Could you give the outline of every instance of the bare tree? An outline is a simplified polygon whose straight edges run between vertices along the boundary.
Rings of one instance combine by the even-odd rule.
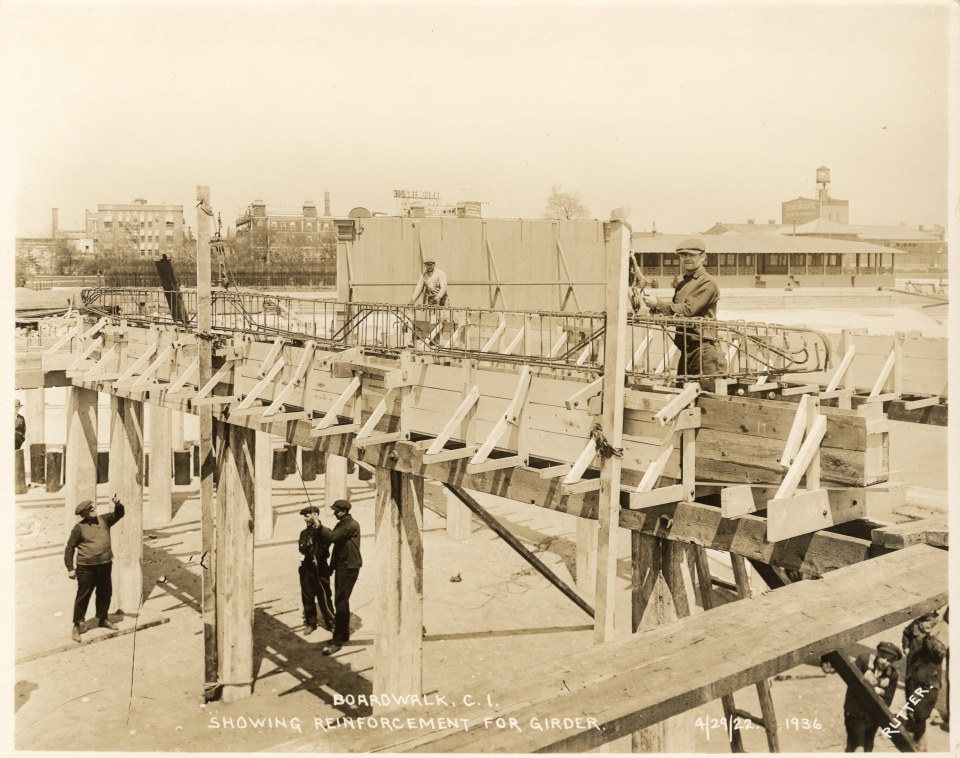
[[[584,204],[579,193],[575,192],[564,192],[560,185],[553,185],[547,198],[547,205],[543,218],[570,219],[589,218],[590,212]]]

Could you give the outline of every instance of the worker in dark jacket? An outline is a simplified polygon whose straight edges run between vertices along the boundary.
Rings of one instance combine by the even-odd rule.
[[[947,646],[939,637],[936,629],[939,619],[938,613],[933,611],[916,619],[904,629],[902,637],[902,646],[906,655],[905,678],[905,693],[908,699],[912,697],[919,700],[908,714],[905,724],[919,750],[924,750],[927,721],[936,705],[939,696],[941,684],[941,666],[947,651]]]
[[[112,552],[110,528],[124,516],[124,505],[113,495],[113,512],[98,516],[95,504],[87,499],[76,506],[75,513],[82,518],[73,528],[66,544],[64,559],[69,578],[77,580],[78,584],[73,614],[73,625],[72,638],[77,642],[81,641],[81,625],[84,621],[90,599],[96,590],[96,613],[100,626],[112,630],[118,629],[107,618],[112,592]],[[73,561],[76,553],[76,569]]]
[[[880,642],[875,654],[867,653],[862,654],[855,659],[855,665],[862,675],[865,682],[870,685],[887,706],[891,705],[897,687],[898,675],[894,665],[901,656],[899,648],[892,642]],[[863,695],[858,686],[848,686],[844,702],[844,723],[847,735],[845,752],[856,752],[859,747],[865,752],[872,752],[876,733],[881,724],[873,714],[863,699]]]
[[[690,238],[680,243],[676,249],[680,262],[682,275],[676,282],[674,295],[670,300],[647,294],[642,295],[642,302],[649,307],[651,314],[699,318],[716,320],[719,290],[716,280],[705,271],[704,264],[706,255],[704,242],[697,238]],[[717,344],[717,333],[715,328],[690,324],[680,324],[675,327],[674,342],[681,354],[677,371],[679,377],[700,382],[704,391],[713,392],[716,385],[716,378],[726,375],[728,365],[721,349]]]
[[[349,600],[362,564],[360,549],[360,527],[357,521],[350,515],[351,505],[349,501],[341,499],[333,503],[332,510],[338,521],[337,526],[332,530],[322,525],[319,526],[320,536],[332,544],[331,565],[335,573],[334,599],[335,611],[334,635],[323,650],[323,655],[331,655],[339,651],[349,639],[350,609]]]
[[[331,571],[328,561],[330,543],[322,538],[320,531],[319,508],[311,505],[302,509],[300,513],[305,519],[306,525],[299,535],[299,551],[301,555],[299,574],[302,601],[304,612],[305,634],[309,634],[316,630],[318,623],[318,608],[320,622],[324,628],[333,631],[334,625],[334,609],[330,581]]]
[[[21,403],[17,398],[14,403],[15,407],[15,450],[20,450],[25,441],[27,430],[26,422],[24,416],[20,413]]]

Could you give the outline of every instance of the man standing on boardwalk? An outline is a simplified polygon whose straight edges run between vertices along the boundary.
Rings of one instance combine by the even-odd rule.
[[[331,570],[328,563],[329,543],[322,538],[319,530],[320,524],[318,507],[311,505],[302,509],[300,513],[305,519],[306,526],[301,532],[299,538],[299,550],[301,554],[299,573],[305,628],[304,634],[309,635],[318,627],[318,608],[320,625],[333,632],[334,624],[334,611],[330,580]]]
[[[350,631],[350,596],[357,580],[362,563],[360,548],[360,539],[361,533],[359,523],[350,515],[351,503],[343,498],[333,503],[332,510],[339,523],[332,529],[319,525],[320,537],[333,544],[331,564],[335,574],[334,593],[335,619],[333,636],[323,650],[323,655],[331,655],[339,651],[349,639]]]
[[[77,642],[81,641],[81,626],[84,622],[90,598],[96,590],[96,613],[100,627],[116,630],[116,626],[107,619],[112,592],[112,553],[110,528],[125,515],[124,507],[115,494],[112,499],[114,506],[112,513],[98,516],[95,504],[89,500],[83,500],[76,508],[74,512],[82,518],[73,528],[66,544],[64,559],[69,578],[77,581],[78,585],[73,614],[73,624],[72,639]],[[76,570],[73,564],[76,553]]]

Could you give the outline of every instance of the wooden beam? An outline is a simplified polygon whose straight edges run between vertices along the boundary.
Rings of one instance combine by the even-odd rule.
[[[594,609],[548,567],[534,554],[524,546],[522,542],[511,533],[471,496],[461,488],[446,484],[449,491],[511,548],[588,615],[594,617]]]
[[[232,424],[221,423],[222,436],[219,440],[220,473],[216,496],[217,538],[217,625],[221,642],[219,654],[219,680],[224,704],[251,696],[254,675],[253,644],[254,584],[253,580],[255,503],[255,431]]]
[[[423,478],[378,467],[375,474],[376,497],[375,504],[375,540],[377,601],[378,605],[374,635],[373,691],[393,696],[420,695],[423,691]],[[375,713],[385,710],[385,706],[376,706]]]
[[[66,444],[69,451],[65,463],[65,486],[64,517],[65,534],[68,534],[77,520],[75,508],[83,500],[97,501],[98,412],[98,391],[79,387],[70,387],[68,391],[66,428]]]
[[[173,453],[172,436],[172,411],[162,405],[150,405],[148,422],[149,430],[149,481],[148,496],[144,509],[144,522],[146,526],[151,527],[166,525],[172,518],[172,457]]]
[[[604,437],[611,448],[621,448],[623,435],[625,365],[626,359],[627,279],[630,251],[631,227],[627,219],[630,209],[620,208],[611,212],[611,219],[605,230],[609,229],[609,239],[605,241],[605,274],[606,284],[605,297],[606,325],[604,335],[604,364],[601,425]],[[596,591],[595,596],[594,643],[603,643],[615,636],[615,600],[622,460],[618,454],[601,459],[598,513],[599,526]]]
[[[109,476],[110,488],[125,506],[125,515],[111,530],[111,536],[115,567],[114,597],[117,609],[129,614],[138,614],[142,601],[143,505],[143,466],[144,462],[143,403],[116,396],[111,397]]]
[[[328,735],[327,751],[473,753],[481,739],[484,752],[526,753],[541,752],[585,752],[694,708],[795,666],[800,657],[837,649],[893,627],[948,602],[948,555],[943,551],[919,545],[835,572],[818,582],[802,582],[603,645],[548,659],[532,669],[515,671],[507,681],[501,671],[489,682],[474,682],[469,692],[490,692],[499,706],[494,713],[483,708],[463,714],[467,725],[456,730],[442,728],[433,732],[404,730]],[[535,719],[561,714],[575,720],[570,729],[531,729]],[[484,728],[484,717],[514,718],[521,729]],[[448,705],[395,713],[423,717],[447,714]],[[316,738],[302,737],[283,749],[307,748]],[[449,697],[450,702],[459,702],[456,694]]]
[[[637,511],[623,509],[620,514],[620,524],[624,528],[670,539],[701,545],[708,548],[730,552],[812,576],[822,576],[830,571],[863,561],[881,552],[870,541],[828,531],[820,531],[776,543],[767,542],[767,520],[749,513],[734,519],[723,519],[719,508],[698,503],[681,502]]]
[[[891,549],[900,549],[916,544],[925,544],[937,547],[947,548],[949,544],[949,529],[947,517],[925,519],[873,529],[870,536],[874,544]]]

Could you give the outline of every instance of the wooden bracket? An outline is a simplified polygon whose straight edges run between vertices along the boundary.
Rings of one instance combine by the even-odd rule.
[[[908,401],[904,401],[903,406],[904,410],[911,410],[938,405],[940,404],[940,396],[931,396],[929,397]]]
[[[666,466],[666,464],[674,451],[678,431],[674,425],[661,443],[659,452],[656,459],[648,466],[634,492],[640,493],[652,491]]]
[[[778,464],[784,468],[789,468],[794,461],[800,448],[807,422],[807,418],[810,412],[809,403],[811,399],[808,394],[800,399],[780,460]]]
[[[262,368],[258,374],[262,376],[261,380],[256,384],[254,388],[243,397],[235,407],[231,408],[231,416],[237,417],[265,411],[263,406],[253,406],[254,400],[259,399],[260,394],[265,391],[268,386],[273,383],[278,375],[285,365],[285,359],[281,356],[275,360],[275,361],[268,371],[264,373]]]
[[[83,381],[111,381],[114,375],[105,373],[105,367],[115,359],[119,360],[118,344],[114,344],[101,357],[82,377]]]
[[[467,324],[459,324],[451,335],[449,339],[445,342],[443,347],[446,349],[452,348],[458,341],[465,330]]]
[[[494,448],[506,432],[509,425],[516,425],[517,421],[527,397],[531,382],[531,368],[527,365],[523,365],[513,398],[502,415],[469,463],[467,469],[467,473],[473,473],[479,469],[470,469],[485,463]],[[522,450],[518,457],[524,459],[523,464],[510,464],[513,465],[526,465],[526,457]]]
[[[478,401],[480,396],[479,386],[473,386],[469,391],[451,417],[446,423],[443,428],[424,453],[423,459],[424,463],[436,462],[435,456],[443,451],[445,446],[468,413]]]
[[[361,390],[361,379],[355,375],[340,395],[310,432],[311,436],[326,436],[332,434],[339,434],[355,432],[360,429],[360,423],[337,424],[339,415],[346,405]]]
[[[847,349],[843,358],[826,386],[826,392],[831,393],[838,389],[842,380],[845,376],[852,362],[856,352],[855,346],[851,344]]]
[[[432,454],[424,454],[422,459],[424,464],[433,464],[473,457],[479,449],[479,445],[468,445],[462,448],[450,449],[444,449]]]
[[[664,426],[671,422],[681,411],[692,403],[701,393],[701,389],[699,383],[686,383],[683,390],[675,397],[670,400],[654,415],[654,419]]]
[[[569,410],[573,410],[585,401],[599,394],[602,390],[603,377],[601,375],[576,392],[564,401],[565,407]]]
[[[308,341],[304,347],[301,359],[290,380],[275,396],[273,402],[263,411],[263,417],[275,420],[279,410],[287,399],[294,391],[297,386],[301,385],[303,379],[312,366],[316,348],[316,342]],[[297,413],[297,418],[307,418],[308,411],[301,411]]]
[[[506,321],[501,319],[497,327],[492,335],[481,349],[481,352],[488,352],[492,348],[494,344],[498,342],[507,326]]]
[[[158,343],[155,341],[147,345],[143,353],[114,381],[113,387],[123,389],[129,389],[128,385],[134,384],[136,380],[140,378],[137,372],[144,368],[149,363],[151,358],[156,354]],[[154,336],[159,337],[159,333]]]
[[[79,365],[88,358],[98,347],[102,346],[104,340],[103,337],[97,337],[91,341],[69,365],[66,369],[66,375],[70,377],[79,372]]]
[[[81,334],[79,333],[83,326],[82,315],[75,326],[71,328],[68,332],[55,342],[53,346],[44,351],[43,356],[47,357],[59,351],[62,347],[79,334],[79,341],[82,342],[100,331],[105,326],[110,322],[107,318],[102,318],[92,327]]]
[[[820,393],[820,385],[814,384],[803,384],[805,385],[786,386],[782,386],[780,394],[783,396],[790,396],[800,394]]]
[[[262,380],[266,375],[274,366],[281,354],[282,349],[285,343],[282,338],[276,338],[267,355],[263,360],[257,374]]]
[[[226,362],[197,393],[194,400],[199,401],[209,397],[216,386],[225,379],[233,372],[235,363],[241,359],[235,358],[229,358]],[[219,396],[218,400],[230,398],[230,403],[237,399],[232,395],[228,396]]]
[[[898,351],[896,346],[890,353],[873,386],[869,394],[868,398],[876,398],[881,395],[882,390],[886,384],[891,372],[895,367]],[[892,397],[897,397],[896,391]],[[895,339],[899,336],[898,334]]]
[[[726,518],[734,518],[757,511],[753,493],[753,488],[749,485],[735,485],[722,488],[720,492],[721,508],[721,517]]]
[[[672,366],[674,359],[679,353],[679,351],[675,344],[671,343],[667,351],[662,360],[655,370],[654,374],[662,374],[668,372]]]
[[[194,397],[194,393],[191,391],[184,392],[183,389],[190,380],[197,381],[199,374],[199,358],[194,358],[183,371],[172,382],[167,389],[165,398],[170,400],[183,399],[188,399]]]
[[[132,383],[131,388],[145,391],[157,388],[160,385],[154,384],[150,384],[148,380],[152,379],[160,367],[170,362],[176,351],[176,345],[173,343],[163,349],[160,354]]]
[[[565,476],[562,483],[563,487],[569,487],[581,481],[583,475],[595,458],[597,454],[597,450],[596,439],[591,435],[580,454]]]
[[[374,435],[373,431],[388,409],[392,407],[398,395],[403,389],[399,387],[395,387],[388,390],[361,428],[359,429],[353,442],[355,447],[370,447],[375,445],[393,442],[409,438],[409,434],[404,430]],[[401,412],[401,428],[403,425],[403,418]]]

